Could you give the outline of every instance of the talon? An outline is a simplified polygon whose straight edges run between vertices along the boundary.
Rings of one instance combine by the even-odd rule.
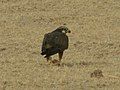
[[[54,65],[56,65],[60,66],[60,61],[55,59],[50,62]]]

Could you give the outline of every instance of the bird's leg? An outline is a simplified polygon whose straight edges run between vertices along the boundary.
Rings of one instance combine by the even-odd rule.
[[[63,55],[63,52],[59,52],[59,59],[60,63]]]
[[[46,58],[48,63],[49,60],[49,57]]]
[[[47,62],[53,58],[49,56],[50,57],[45,58],[47,59]]]

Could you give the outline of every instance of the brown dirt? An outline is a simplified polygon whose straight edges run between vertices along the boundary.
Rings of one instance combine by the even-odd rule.
[[[120,86],[120,0],[0,0],[0,90],[119,90]],[[68,35],[70,39],[69,49],[65,51],[61,65],[62,66],[55,66],[47,64],[44,58],[40,54],[41,44],[44,34],[53,30],[57,27],[65,23],[72,33]],[[98,69],[102,71],[103,77],[99,78],[89,76],[93,73],[93,71]],[[57,54],[52,58],[57,59]]]

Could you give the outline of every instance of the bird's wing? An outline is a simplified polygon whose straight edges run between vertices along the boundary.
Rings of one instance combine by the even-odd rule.
[[[54,36],[53,40],[54,42],[55,47],[56,46],[63,51],[63,50],[68,48],[68,41],[69,43],[68,36],[66,34],[60,33],[56,33]]]
[[[52,41],[51,34],[49,33],[47,34],[45,34],[44,37],[42,44],[42,51],[44,51],[44,50],[52,47],[51,43],[50,45],[51,39]]]
[[[68,48],[68,41],[69,43],[68,39],[67,35],[66,35],[62,33],[47,33],[49,34],[45,34],[44,37],[42,47],[42,51],[44,51],[44,50],[52,48],[53,49],[58,49],[62,51]]]

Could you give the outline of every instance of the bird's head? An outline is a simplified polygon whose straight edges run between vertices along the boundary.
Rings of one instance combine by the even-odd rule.
[[[59,27],[54,31],[56,31],[61,32],[66,34],[67,33],[71,33],[71,31],[65,26],[61,26]]]

